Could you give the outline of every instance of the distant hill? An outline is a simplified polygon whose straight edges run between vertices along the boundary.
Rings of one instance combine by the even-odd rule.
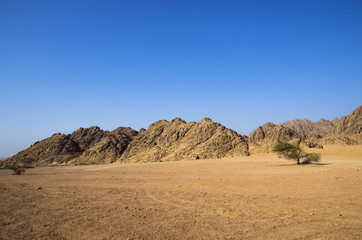
[[[248,137],[248,141],[251,146],[252,153],[265,153],[269,152],[272,146],[280,141],[294,142],[299,144],[306,137],[289,128],[285,127],[281,125],[276,125],[269,122],[259,127],[251,133]]]
[[[277,124],[288,128],[289,128],[298,133],[307,136],[315,135],[324,136],[330,133],[335,125],[339,120],[340,119],[336,118],[332,121],[326,120],[322,118],[319,121],[313,122],[307,119],[297,119],[291,120],[283,123]]]
[[[120,127],[112,131],[105,131],[96,126],[88,128],[81,128],[68,135],[57,133],[48,138],[37,142],[28,148],[5,160],[0,162],[0,165],[19,163],[23,159],[32,159],[34,165],[69,164],[75,165],[80,164],[100,164],[116,162],[135,162],[168,161],[187,159],[224,158],[222,157],[246,156],[250,154],[270,152],[271,147],[279,141],[286,141],[312,148],[323,148],[322,144],[362,144],[362,106],[360,106],[349,115],[332,121],[322,119],[316,122],[312,122],[306,119],[297,119],[280,124],[267,123],[259,127],[248,136],[243,136],[208,118],[204,118],[198,122],[187,122],[178,117],[171,121],[161,120],[151,124],[147,130],[143,128],[138,132],[128,127]]]
[[[220,158],[228,156],[242,156],[249,155],[248,149],[248,145],[244,137],[218,123],[213,122],[210,118],[205,118],[198,122],[186,122],[178,117],[169,122],[165,120],[158,121],[150,125],[148,129],[135,137],[120,159],[121,162],[154,161],[170,161],[182,159],[189,159]]]
[[[7,164],[16,163],[25,158],[29,158],[34,159],[34,165],[67,164],[77,165],[80,164],[98,164],[111,163],[116,161],[121,162],[128,162],[169,161],[184,159],[219,158],[229,156],[242,156],[249,155],[248,145],[244,137],[218,123],[213,122],[211,119],[205,118],[198,123],[194,122],[186,122],[179,118],[175,118],[170,122],[163,120],[151,124],[147,130],[141,129],[139,133],[131,128],[120,127],[110,132],[103,130],[96,126],[88,128],[81,128],[70,134],[66,135],[58,133],[44,140],[37,142],[27,149],[20,152],[6,161]]]
[[[270,152],[272,146],[279,141],[285,141],[297,143],[310,148],[323,148],[324,144],[362,144],[362,106],[357,107],[351,114],[340,119],[336,118],[332,121],[321,119],[317,122],[313,122],[306,119],[297,119],[278,124],[267,123],[253,131],[248,137],[248,141],[251,153],[265,153]]]
[[[127,128],[118,128],[113,132],[105,131],[96,126],[88,128],[81,128],[72,133],[67,135],[59,133],[54,134],[50,137],[35,143],[27,149],[22,151],[3,162],[9,164],[20,162],[18,161],[25,158],[33,159],[35,165],[42,165],[71,163],[92,164],[111,162],[119,157],[126,147],[123,145],[128,145],[134,135],[137,135],[137,131]],[[119,151],[113,156],[110,152],[115,151],[116,148]],[[99,155],[99,159],[93,156],[98,153]]]
[[[350,115],[342,117],[340,121],[334,125],[332,132],[333,135],[341,135],[348,136],[352,135],[361,134],[362,132],[362,106],[359,106],[358,108],[353,111]]]
[[[73,159],[68,163],[72,164],[98,164],[111,163],[120,158],[122,154],[126,149],[128,145],[132,140],[138,133],[138,132],[130,128],[120,127],[106,134],[95,144],[93,146],[89,145],[84,151],[82,155]]]
[[[362,106],[357,107],[352,113],[347,116],[342,117],[339,122],[335,124],[330,134],[324,137],[321,141],[326,144],[334,144],[338,143],[347,144],[362,144]]]

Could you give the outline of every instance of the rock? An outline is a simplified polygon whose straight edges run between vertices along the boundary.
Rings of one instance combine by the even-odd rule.
[[[33,159],[32,164],[35,165],[73,164],[77,165],[82,164],[92,164],[109,163],[119,158],[128,145],[132,138],[138,134],[138,132],[130,128],[120,127],[111,132],[103,130],[96,126],[88,128],[80,128],[71,134],[67,135],[59,133],[54,134],[50,137],[40,141],[38,141],[28,148],[9,158],[0,162],[3,166],[10,164],[19,164],[25,159]]]
[[[298,133],[306,136],[317,135],[324,136],[328,134],[332,131],[333,127],[338,120],[338,119],[331,121],[321,118],[318,122],[313,122],[307,119],[297,119],[278,124],[279,125],[289,128],[294,131]]]
[[[98,126],[93,126],[89,128],[80,128],[74,132],[70,135],[70,139],[71,139],[77,143],[82,151],[91,147],[95,145],[106,135],[108,135],[109,132],[101,130]]]
[[[251,153],[266,153],[271,151],[272,146],[273,146],[280,141],[284,141],[291,142],[298,144],[306,137],[286,127],[268,122],[251,133],[247,138],[251,149]]]
[[[129,135],[124,134],[120,132],[112,132],[106,136],[94,146],[85,150],[83,154],[77,158],[73,159],[70,163],[77,164],[102,164],[111,163],[120,158],[122,154],[132,139]]]
[[[183,159],[194,159],[198,156],[203,159],[208,158],[219,158],[229,156],[242,156],[249,155],[248,149],[248,145],[245,139],[234,131],[226,128],[220,124],[214,122],[208,118],[202,119],[199,123],[193,122],[187,122],[179,118],[175,118],[170,122],[163,120],[158,121],[150,125],[148,129],[136,136],[118,161],[121,162],[131,162],[164,161],[171,161]]]
[[[69,135],[59,134],[55,134],[50,137],[38,142],[27,149],[22,151],[10,158],[4,161],[3,164],[16,164],[20,163],[22,159],[29,158],[34,159],[34,164],[39,165],[49,165],[54,162],[61,163],[66,162],[75,157],[81,156],[82,152],[79,146],[76,142],[71,139]]]
[[[352,135],[361,134],[362,132],[362,105],[356,109],[349,115],[341,118],[341,120],[334,126],[332,131],[332,135],[348,136]]]

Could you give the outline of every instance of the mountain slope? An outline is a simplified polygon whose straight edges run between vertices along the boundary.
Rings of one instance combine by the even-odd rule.
[[[111,132],[103,130],[96,126],[93,126],[89,128],[81,128],[68,135],[57,133],[48,138],[37,142],[33,145],[8,159],[2,162],[3,165],[8,164],[15,164],[25,158],[32,159],[34,165],[65,164],[80,164],[95,164],[111,162],[119,158],[128,145],[128,144],[137,133],[134,129],[120,127]]]
[[[297,119],[291,120],[277,125],[280,125],[289,128],[294,131],[300,134],[302,134],[308,136],[315,135],[324,136],[328,134],[332,131],[333,127],[338,120],[339,119],[335,119],[332,121],[326,120],[322,118],[319,121],[313,122],[307,119]]]
[[[352,113],[347,116],[341,118],[341,120],[333,127],[332,134],[335,135],[339,135],[348,136],[362,133],[362,106],[357,107]]]
[[[268,122],[262,126],[259,127],[251,133],[248,137],[248,141],[251,149],[251,153],[265,153],[269,152],[272,146],[280,141],[283,141],[299,143],[306,137],[286,127]]]
[[[220,124],[213,122],[210,118],[205,118],[198,122],[186,122],[178,117],[169,122],[165,120],[158,121],[150,125],[148,129],[139,134],[135,138],[130,144],[119,160],[121,162],[130,162],[165,161],[180,160],[178,159],[219,158],[229,156],[242,156],[249,155],[247,143],[243,137],[232,130],[228,129]]]

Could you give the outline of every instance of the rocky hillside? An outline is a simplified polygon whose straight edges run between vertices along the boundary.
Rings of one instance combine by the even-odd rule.
[[[248,141],[251,149],[251,153],[265,153],[270,152],[271,147],[280,141],[294,142],[299,144],[305,137],[289,128],[280,125],[276,125],[269,122],[259,127],[251,133],[248,137]]]
[[[59,133],[36,143],[27,149],[10,158],[4,162],[5,164],[18,163],[24,159],[33,159],[33,165],[66,164],[70,164],[74,165],[83,164],[98,164],[111,163],[116,161],[123,162],[174,161],[172,160],[187,159],[218,158],[229,156],[240,156],[249,155],[248,149],[248,145],[244,137],[218,123],[216,123],[207,118],[202,119],[199,123],[193,122],[186,122],[179,118],[175,118],[170,122],[163,120],[151,124],[147,130],[141,129],[139,133],[133,129],[121,127],[116,129],[111,132],[102,130],[98,127],[81,128],[72,133],[67,135]]]
[[[300,134],[307,136],[316,135],[320,136],[324,136],[330,133],[334,127],[335,123],[339,121],[337,118],[332,121],[326,120],[322,118],[319,121],[313,122],[307,119],[299,119],[291,120],[277,125],[280,125],[289,128],[294,131]]]
[[[73,159],[68,163],[73,164],[100,164],[111,163],[120,158],[122,154],[126,149],[129,143],[132,141],[133,137],[137,135],[137,131],[130,128],[119,127],[111,132],[102,137],[100,141],[96,145],[90,146],[84,151],[82,155]]]
[[[88,128],[81,128],[72,133],[67,135],[58,133],[53,135],[50,137],[36,143],[27,149],[22,151],[10,158],[4,161],[2,164],[12,164],[17,163],[23,159],[32,159],[34,165],[44,165],[70,163],[83,163],[83,164],[111,162],[117,159],[125,149],[133,136],[137,135],[137,131],[127,128],[119,128],[111,132],[105,131],[96,126]],[[95,153],[100,153],[98,157],[94,157]]]
[[[362,106],[357,107],[350,115],[342,117],[339,122],[335,124],[330,134],[319,140],[324,144],[349,144],[347,145],[356,144],[362,144]]]
[[[333,127],[332,134],[335,135],[349,136],[352,135],[361,134],[362,132],[362,106],[360,106],[356,109],[349,115],[341,118],[341,120]]]
[[[312,148],[322,148],[322,144],[362,144],[362,105],[348,116],[330,121],[322,119],[314,123],[305,119],[297,119],[278,125],[267,123],[253,131],[249,136],[243,136],[208,118],[204,118],[199,122],[186,122],[178,117],[171,121],[161,120],[151,124],[147,130],[142,129],[138,132],[130,128],[120,127],[110,132],[102,130],[98,127],[81,128],[68,135],[57,133],[48,138],[35,143],[27,149],[22,151],[10,158],[0,162],[1,165],[18,163],[24,160],[28,161],[32,160],[34,165],[67,164],[99,164],[117,162],[138,162],[161,161],[172,161],[182,159],[194,159],[217,158],[232,156],[246,156],[252,153],[266,153],[270,151],[271,147],[279,141],[285,141],[297,143]]]
[[[249,155],[248,149],[248,145],[244,137],[218,123],[213,122],[210,118],[205,118],[198,122],[186,122],[179,118],[174,118],[171,122],[164,120],[158,121],[150,125],[148,129],[139,134],[135,138],[130,144],[119,160],[121,162],[171,161],[175,160],[186,159],[222,158],[228,156],[242,156]]]

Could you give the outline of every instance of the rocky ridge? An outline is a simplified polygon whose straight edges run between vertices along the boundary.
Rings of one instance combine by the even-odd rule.
[[[168,161],[187,159],[220,158],[228,156],[244,156],[249,155],[248,145],[244,137],[238,134],[234,131],[214,122],[210,118],[205,118],[198,122],[187,122],[179,118],[175,118],[171,122],[164,120],[158,121],[150,125],[148,129],[136,136],[119,160],[120,162]]]
[[[310,136],[314,135],[319,136],[324,136],[330,134],[334,126],[339,120],[338,118],[337,118],[332,121],[326,120],[322,118],[321,119],[315,122],[313,122],[307,119],[296,119],[292,120],[282,123],[278,124],[278,125],[289,128],[294,131],[298,133],[306,136]]]
[[[272,146],[280,141],[284,141],[291,142],[298,144],[306,137],[298,133],[289,128],[280,125],[276,125],[269,122],[259,127],[251,133],[248,137],[248,141],[252,153],[269,153]]]
[[[332,121],[322,119],[314,123],[305,119],[301,120],[297,119],[281,124],[266,123],[255,130],[248,136],[243,136],[219,123],[213,122],[210,118],[205,118],[198,122],[187,122],[178,117],[171,121],[161,120],[150,125],[147,130],[143,128],[138,132],[130,128],[120,127],[112,131],[105,131],[96,126],[88,128],[81,128],[68,135],[59,133],[36,143],[8,159],[1,161],[0,165],[14,164],[24,159],[32,159],[34,165],[68,164],[100,164],[116,162],[133,162],[170,161],[186,159],[220,158],[238,156],[247,156],[251,153],[268,153],[273,145],[279,141],[287,141],[313,148],[323,148],[322,144],[362,144],[362,106],[360,106],[349,115]]]
[[[129,128],[119,128],[111,132],[103,130],[96,126],[93,126],[89,128],[81,128],[68,135],[57,133],[48,138],[37,142],[31,146],[8,159],[2,162],[3,165],[8,164],[13,164],[17,163],[23,159],[32,159],[34,165],[68,164],[92,164],[107,163],[111,162],[119,157],[132,139],[133,136],[137,135],[137,131]]]
[[[340,121],[333,127],[332,132],[333,135],[339,135],[348,136],[360,134],[362,133],[362,106],[359,106],[358,108],[353,111],[350,115],[342,117]]]

